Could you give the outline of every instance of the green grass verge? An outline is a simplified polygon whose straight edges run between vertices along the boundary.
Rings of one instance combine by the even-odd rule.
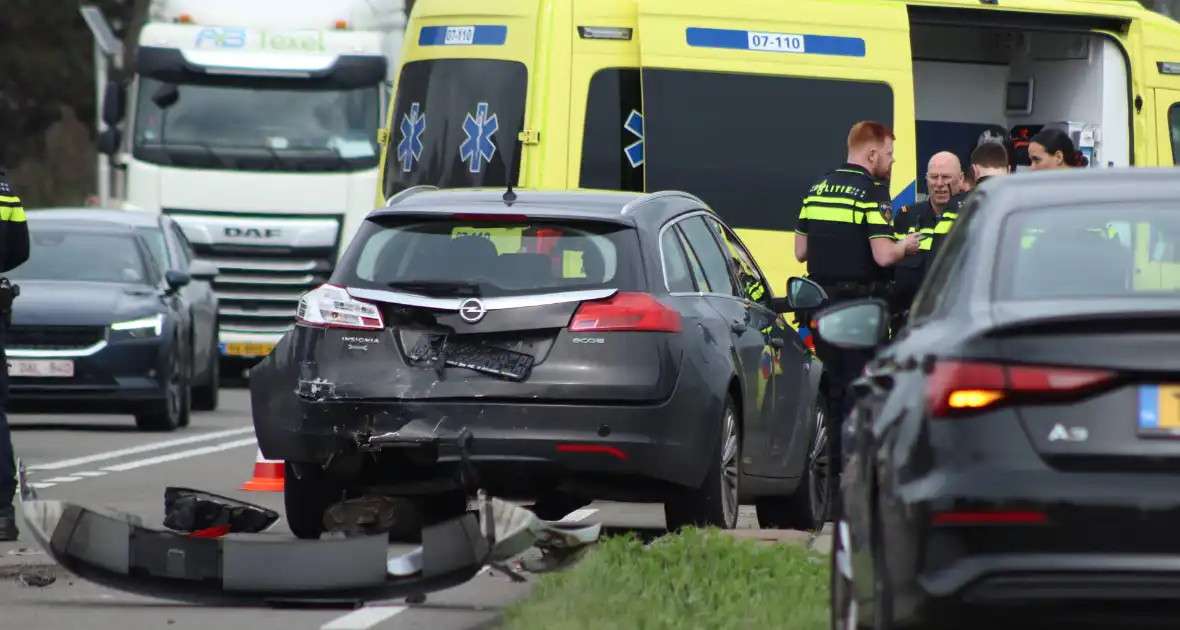
[[[567,571],[543,576],[529,597],[504,612],[502,630],[765,630],[827,630],[827,621],[828,560],[794,545],[765,546],[751,541],[739,541],[711,530],[688,529],[645,550],[642,543],[631,534],[605,539],[578,564]]]

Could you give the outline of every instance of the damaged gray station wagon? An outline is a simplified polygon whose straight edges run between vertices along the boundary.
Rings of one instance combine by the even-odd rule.
[[[829,482],[822,367],[781,315],[820,306],[823,290],[804,278],[790,278],[786,297],[776,297],[744,245],[705,203],[687,193],[556,192],[407,189],[367,216],[327,284],[301,297],[296,326],[250,374],[256,438],[265,457],[286,461],[286,513],[290,528],[299,538],[317,538],[332,527],[341,505],[406,505],[386,525],[394,532],[414,520],[409,530],[464,512],[476,487],[509,499],[532,500],[539,517],[555,521],[594,500],[663,503],[669,529],[693,524],[735,528],[739,503],[754,503],[763,527],[817,528],[827,516]]]

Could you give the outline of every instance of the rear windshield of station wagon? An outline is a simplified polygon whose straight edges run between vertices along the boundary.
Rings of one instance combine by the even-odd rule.
[[[442,297],[473,295],[487,297],[615,288],[624,291],[641,290],[637,235],[631,228],[606,224],[541,221],[474,221],[459,219],[428,220],[385,216],[364,222],[331,281],[336,285],[391,290]]]

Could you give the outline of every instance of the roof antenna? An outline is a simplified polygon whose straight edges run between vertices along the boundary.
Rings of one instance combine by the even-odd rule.
[[[520,155],[520,150],[523,144],[520,134],[518,132],[516,142],[512,144],[515,150],[511,157],[503,161],[505,169],[505,177],[507,184],[507,189],[502,198],[503,202],[509,206],[517,200],[517,196],[513,189],[512,172],[513,167]]]

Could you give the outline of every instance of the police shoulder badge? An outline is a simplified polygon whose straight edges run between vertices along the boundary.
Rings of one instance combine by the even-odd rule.
[[[886,221],[892,223],[893,217],[893,209],[890,201],[884,201],[879,203],[879,211]]]

